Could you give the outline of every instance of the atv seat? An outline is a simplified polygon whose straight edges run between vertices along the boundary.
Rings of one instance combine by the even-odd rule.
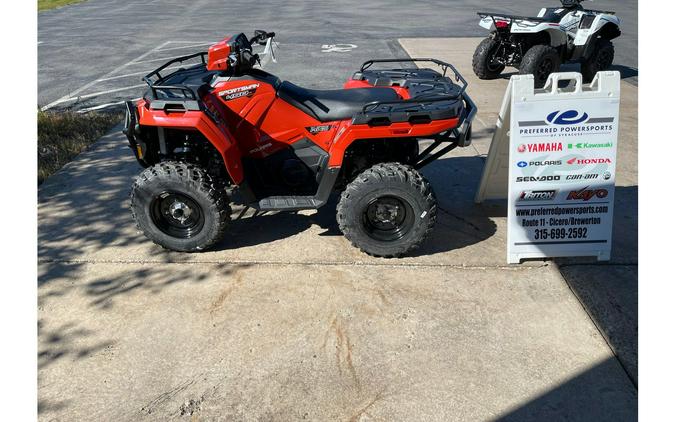
[[[326,122],[351,118],[357,113],[361,111],[364,105],[372,102],[385,101],[395,101],[400,99],[395,90],[388,88],[361,88],[330,90],[313,90],[300,87],[284,80],[278,88],[277,94],[280,98],[321,122]]]

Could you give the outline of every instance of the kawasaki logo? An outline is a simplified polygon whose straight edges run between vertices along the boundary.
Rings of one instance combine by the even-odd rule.
[[[571,165],[575,165],[575,164],[579,165],[598,164],[611,164],[611,159],[607,158],[589,158],[589,159],[581,157],[582,158],[576,157],[573,158],[568,160],[567,159],[567,163]]]
[[[588,120],[589,117],[587,113],[582,114],[578,111],[574,110],[568,110],[563,112],[559,111],[552,112],[547,116],[546,121],[550,124],[563,125],[580,124]]]
[[[577,149],[598,148],[610,148],[614,145],[613,144],[612,142],[608,142],[604,143],[597,143],[599,144],[591,143],[578,143],[574,144],[570,143],[568,145],[568,149],[572,149],[576,148]]]

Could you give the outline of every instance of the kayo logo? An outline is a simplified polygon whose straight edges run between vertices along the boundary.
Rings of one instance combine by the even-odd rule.
[[[588,201],[594,197],[601,199],[608,197],[608,191],[605,189],[590,189],[589,191],[588,186],[577,191],[571,191],[567,197],[567,200],[579,200]]]
[[[568,110],[563,112],[557,111],[551,113],[547,116],[546,121],[550,124],[563,125],[567,125],[580,124],[588,120],[589,117],[587,113],[580,114],[580,112],[575,110]]]

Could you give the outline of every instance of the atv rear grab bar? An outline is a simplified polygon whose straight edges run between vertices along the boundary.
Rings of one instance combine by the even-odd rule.
[[[497,13],[485,12],[477,12],[477,15],[481,17],[481,18],[490,17],[495,21],[495,17],[499,18],[503,18],[505,20],[527,20],[535,22],[544,22],[547,20],[542,17],[533,17],[514,15],[509,15]]]
[[[375,63],[387,63],[410,62],[431,62],[441,67],[443,71],[443,77],[447,77],[447,70],[450,69],[454,72],[456,82],[462,82],[462,86],[460,88],[460,94],[462,94],[468,85],[468,83],[459,72],[452,64],[433,58],[397,58],[393,59],[372,59],[363,63],[360,69],[360,73],[371,67]]]

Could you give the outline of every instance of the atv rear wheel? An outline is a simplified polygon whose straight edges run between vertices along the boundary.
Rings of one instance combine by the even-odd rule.
[[[486,38],[478,45],[474,53],[472,61],[473,72],[481,79],[494,79],[498,77],[505,68],[505,66],[495,61],[495,54],[498,47],[498,42],[491,38]]]
[[[546,45],[534,45],[524,54],[519,70],[519,74],[532,74],[534,77],[535,88],[539,88],[543,87],[551,73],[558,71],[561,65],[561,60],[558,51],[553,47]]]
[[[411,167],[398,163],[383,163],[375,165],[361,173],[356,179],[349,184],[343,192],[337,207],[337,221],[341,231],[352,244],[368,254],[381,257],[399,257],[419,247],[432,231],[436,218],[436,200],[430,184],[421,174]]]
[[[225,229],[229,222],[231,210],[228,202],[224,183],[195,165],[178,162],[163,162],[148,168],[137,177],[131,192],[131,211],[138,227],[150,240],[169,250],[184,252],[193,252],[205,250],[222,239]]]
[[[584,83],[588,83],[592,81],[597,72],[607,70],[612,65],[614,57],[614,47],[611,41],[603,39],[599,39],[594,52],[591,56],[582,62],[581,67],[581,71]]]

